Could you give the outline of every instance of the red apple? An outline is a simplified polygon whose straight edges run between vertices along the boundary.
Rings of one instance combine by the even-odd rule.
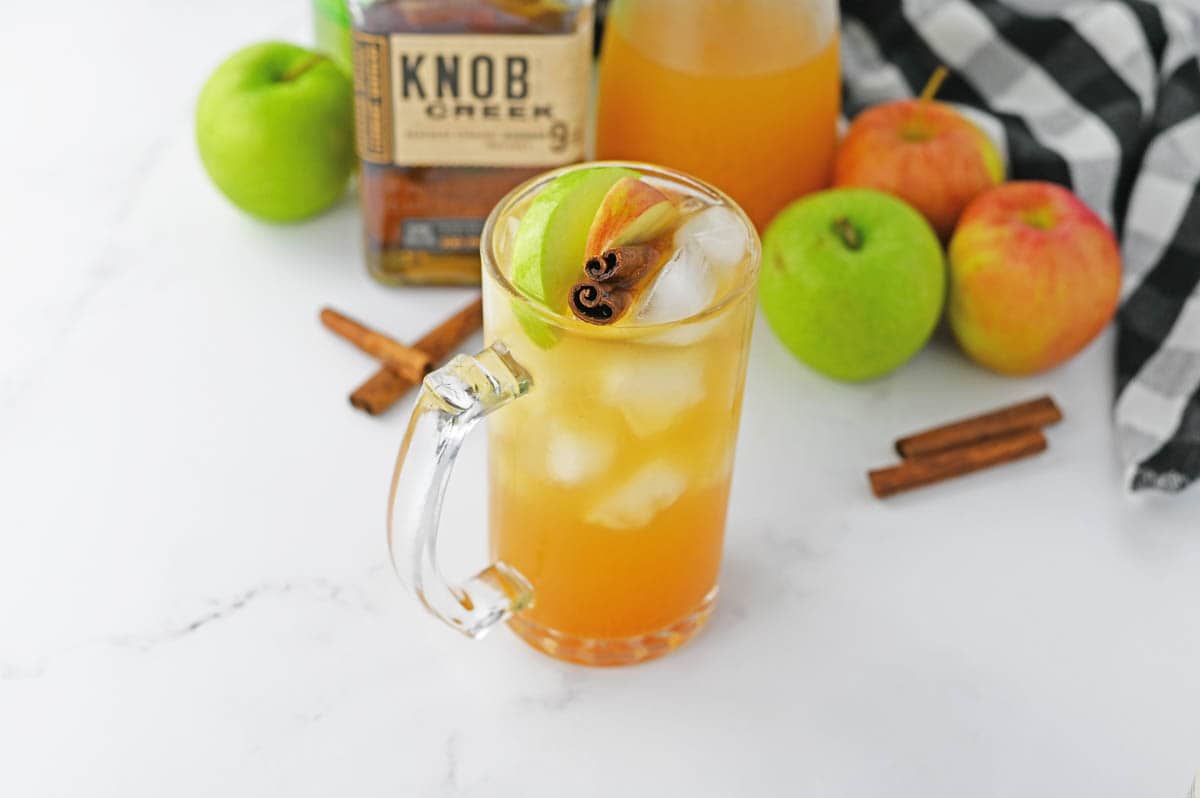
[[[586,257],[596,257],[609,248],[648,241],[660,235],[676,223],[679,210],[664,192],[636,177],[625,177],[614,184],[604,197],[589,230],[585,251]]]
[[[1121,267],[1118,247],[1110,228],[1076,196],[1062,186],[1041,182],[1012,182],[986,192],[973,201],[964,212],[949,246],[949,322],[963,350],[978,363],[1001,373],[1021,375],[1050,369],[1073,356],[1091,341],[1113,317],[1118,301]]]
[[[962,211],[974,197],[1004,180],[1003,160],[993,142],[966,117],[947,105],[928,99],[914,99],[889,102],[865,110],[856,117],[839,146],[834,167],[834,185],[874,188],[900,197],[921,212],[944,241],[949,238]]]

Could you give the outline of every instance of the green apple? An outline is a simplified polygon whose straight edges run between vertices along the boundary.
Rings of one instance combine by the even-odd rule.
[[[205,84],[197,103],[195,120],[198,149],[207,172],[219,189],[241,210],[268,221],[287,222],[309,217],[327,208],[342,196],[355,163],[353,132],[353,89],[351,81],[327,56],[288,43],[268,42],[244,48],[222,63]]]
[[[519,290],[556,312],[565,312],[570,287],[580,279],[586,255],[586,244],[593,221],[608,191],[624,177],[639,178],[635,171],[621,167],[597,167],[570,171],[554,179],[537,194],[520,220],[513,242],[512,281]]]
[[[842,380],[869,380],[894,370],[923,347],[937,324],[943,306],[946,280],[943,255],[938,239],[928,222],[909,205],[889,195],[869,189],[835,189],[808,196],[785,208],[765,231],[760,288],[761,304],[770,326],[795,356],[820,373]]]
[[[587,240],[593,221],[609,190],[623,178],[639,176],[637,172],[623,167],[597,167],[570,171],[554,179],[537,194],[523,215],[514,236],[511,279],[517,289],[556,314],[566,314],[570,288],[582,278]],[[544,348],[553,345],[558,338],[551,329],[521,304],[514,302],[514,312],[531,340]]]

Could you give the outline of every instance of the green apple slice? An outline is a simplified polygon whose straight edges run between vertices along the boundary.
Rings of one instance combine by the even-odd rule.
[[[518,290],[556,314],[566,314],[570,288],[581,278],[589,229],[608,191],[624,177],[639,177],[636,171],[621,167],[596,167],[567,172],[545,186],[532,202],[521,219],[514,237],[511,279]],[[554,331],[526,307],[514,302],[514,314],[532,341],[544,349],[558,341]]]

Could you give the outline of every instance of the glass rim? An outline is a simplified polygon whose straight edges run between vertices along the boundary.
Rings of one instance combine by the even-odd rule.
[[[540,173],[513,188],[493,207],[486,220],[481,234],[480,253],[482,265],[492,281],[504,291],[510,301],[519,302],[525,310],[541,320],[558,328],[569,327],[572,331],[599,337],[616,337],[657,333],[703,322],[717,315],[743,298],[756,285],[756,278],[761,266],[761,242],[756,228],[739,205],[721,190],[704,181],[673,169],[643,162],[610,160],[575,163]],[[593,325],[581,322],[569,313],[557,313],[518,290],[500,268],[495,252],[497,220],[507,211],[562,174],[578,170],[602,167],[624,167],[655,177],[659,177],[697,190],[727,207],[737,215],[748,233],[748,264],[736,285],[716,298],[703,309],[682,319],[646,324]]]

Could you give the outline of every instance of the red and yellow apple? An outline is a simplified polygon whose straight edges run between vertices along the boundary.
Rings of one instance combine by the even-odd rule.
[[[585,252],[588,257],[595,257],[610,248],[649,241],[660,235],[677,221],[678,211],[675,205],[663,191],[636,177],[625,177],[615,183],[605,195],[589,229]]]
[[[995,145],[976,125],[948,105],[928,99],[921,98],[884,103],[865,110],[856,117],[839,146],[834,165],[834,185],[867,187],[886,192],[903,199],[924,215],[944,242],[949,238],[962,211],[971,200],[1004,180],[1003,161]]]
[[[1081,351],[1108,323],[1116,309],[1120,285],[1120,254],[1111,229],[1073,193],[1058,185],[1040,182],[1012,182],[984,193],[967,206],[949,245],[949,322],[963,350],[977,362],[1000,373],[1019,375],[1034,373],[1054,367]]]

